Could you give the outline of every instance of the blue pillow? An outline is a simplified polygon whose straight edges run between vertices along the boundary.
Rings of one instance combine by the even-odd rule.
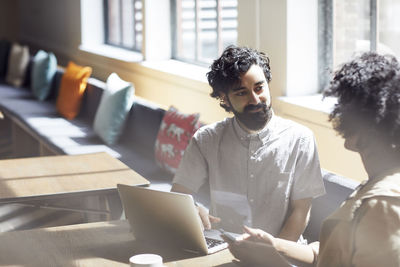
[[[4,78],[6,74],[8,62],[8,58],[11,44],[8,41],[4,40],[0,40],[0,78]]]
[[[121,79],[116,73],[112,73],[108,78],[106,84],[107,85],[102,97],[94,119],[94,131],[106,144],[111,145],[115,144],[119,136],[121,135],[127,115],[132,106],[134,98],[134,88],[132,84]]]
[[[38,100],[43,101],[49,96],[51,85],[52,80],[56,72],[57,68],[57,61],[55,56],[52,52],[48,53],[40,49],[33,58],[31,76],[31,89],[34,95]]]

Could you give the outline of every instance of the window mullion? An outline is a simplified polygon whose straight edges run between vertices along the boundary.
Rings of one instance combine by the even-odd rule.
[[[200,58],[201,51],[200,50],[200,9],[199,0],[195,0],[195,59],[197,62]]]
[[[119,46],[123,47],[123,22],[122,5],[123,5],[122,0],[119,0],[119,23],[120,21],[119,30],[120,35],[119,38]]]
[[[221,54],[223,49],[222,34],[222,11],[221,2],[222,1],[218,0],[216,2],[216,19],[217,33],[216,31],[217,37],[218,50],[217,52],[219,56],[220,52]]]
[[[333,0],[319,0],[318,5],[318,17],[319,25],[318,24],[319,31],[318,44],[319,48],[318,50],[319,54],[318,59],[318,73],[319,71],[318,79],[318,83],[321,92],[328,83],[330,78],[330,71],[332,70],[334,63],[333,61],[334,57],[334,14],[334,10]]]
[[[370,50],[373,51],[377,51],[377,46],[379,38],[378,29],[378,0],[370,0],[370,46]]]
[[[175,11],[176,17],[175,22],[176,24],[174,32],[175,34],[176,46],[174,54],[175,57],[179,57],[180,56],[179,52],[181,52],[183,48],[183,44],[182,33],[183,30],[182,25],[182,0],[176,0],[176,6]]]
[[[137,22],[136,19],[136,11],[137,13],[136,6],[136,0],[131,0],[132,2],[133,8],[132,6],[133,12],[133,16],[132,20],[133,26],[133,47],[135,50],[138,49],[137,43],[136,40],[137,36],[136,27]]]
[[[109,43],[109,14],[108,16],[109,9],[108,0],[104,0],[103,2],[105,7],[103,11],[104,18],[104,43]]]

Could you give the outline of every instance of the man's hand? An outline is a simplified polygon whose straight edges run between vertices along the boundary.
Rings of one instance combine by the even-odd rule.
[[[211,223],[216,223],[220,222],[221,219],[217,217],[211,216],[206,208],[200,205],[196,205],[200,218],[205,229],[211,229]],[[174,183],[171,189],[172,192],[176,192],[193,195],[193,192],[187,188],[179,184]]]
[[[200,205],[197,205],[198,212],[203,225],[205,229],[211,229],[211,224],[220,222],[221,219],[217,217],[210,215],[207,209],[204,207]]]

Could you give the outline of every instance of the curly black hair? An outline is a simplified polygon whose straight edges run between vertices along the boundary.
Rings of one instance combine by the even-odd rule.
[[[358,133],[374,132],[385,142],[393,147],[400,147],[400,65],[395,57],[388,55],[380,55],[374,52],[368,52],[360,55],[351,61],[345,64],[335,73],[333,78],[328,87],[324,92],[324,96],[336,96],[338,101],[330,115],[329,119],[339,134],[346,138],[357,132]]]
[[[222,95],[226,95],[234,86],[240,85],[241,81],[241,75],[247,72],[252,65],[258,65],[262,68],[267,81],[270,82],[271,78],[270,61],[266,54],[247,47],[240,47],[231,45],[225,49],[220,58],[216,59],[210,67],[211,70],[206,75],[209,83],[213,90],[211,94],[212,97],[220,100],[220,106],[229,112],[231,109],[228,105],[224,104],[221,100]]]

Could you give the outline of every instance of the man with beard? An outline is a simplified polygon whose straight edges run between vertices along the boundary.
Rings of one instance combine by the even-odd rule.
[[[211,222],[217,227],[233,232],[241,232],[244,225],[260,228],[280,238],[297,241],[306,227],[310,211],[312,198],[325,193],[316,146],[313,135],[310,130],[300,125],[276,116],[271,107],[271,99],[268,84],[271,79],[269,59],[266,55],[249,48],[230,46],[223,53],[211,66],[211,71],[206,74],[212,90],[211,96],[220,100],[220,104],[227,112],[233,112],[234,117],[203,127],[196,132],[186,150],[173,182],[172,191],[193,194],[206,183],[210,188],[210,215],[204,207],[198,206],[201,219],[205,228],[211,228]]]

